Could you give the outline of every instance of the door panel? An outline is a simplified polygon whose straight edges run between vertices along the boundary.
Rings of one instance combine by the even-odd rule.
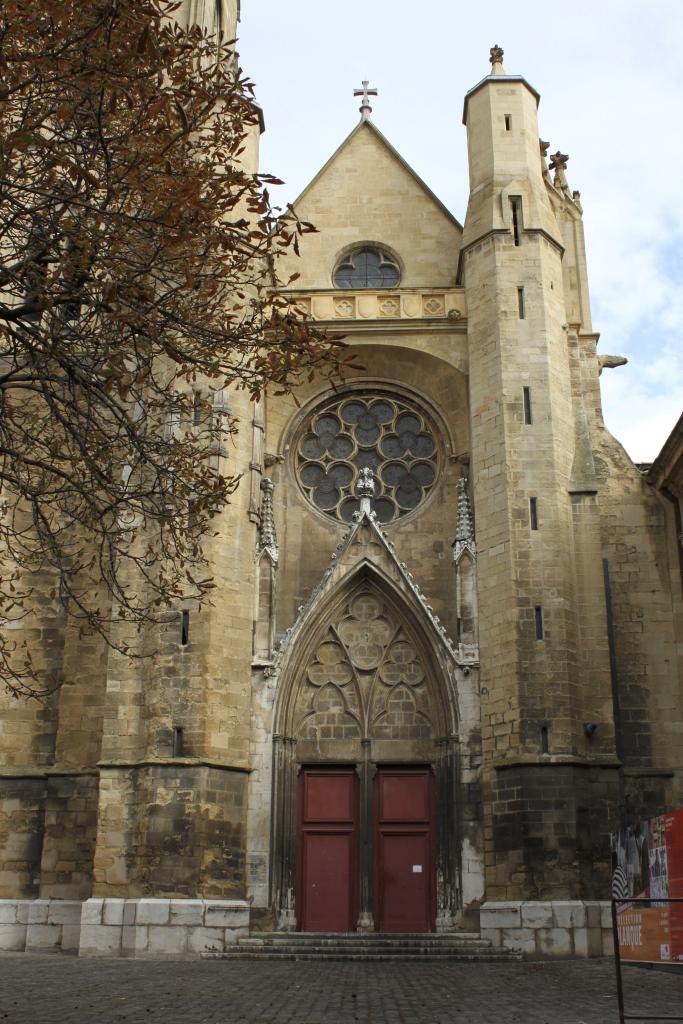
[[[297,892],[296,903],[300,928],[305,931],[347,932],[354,929],[358,910],[359,876],[358,859],[358,778],[352,769],[311,769],[302,770],[299,783],[297,862]]]
[[[381,861],[383,890],[382,897],[383,910],[381,931],[420,932],[429,931],[429,837],[423,834],[414,835],[395,833],[382,835]]]
[[[433,776],[429,769],[384,768],[379,770],[375,784],[375,918],[379,931],[396,932],[427,932],[435,926],[435,861]]]
[[[429,777],[423,774],[411,775],[397,773],[389,775],[380,773],[380,798],[381,802],[380,815],[382,821],[414,822],[419,821],[428,822],[430,817],[429,804]]]
[[[349,888],[353,867],[352,837],[348,834],[336,835],[309,834],[304,836],[304,876],[306,880],[304,931],[347,932],[351,930]]]
[[[352,825],[355,817],[354,799],[355,794],[350,775],[332,775],[305,773],[305,792],[304,821],[308,823],[317,822],[343,822]]]

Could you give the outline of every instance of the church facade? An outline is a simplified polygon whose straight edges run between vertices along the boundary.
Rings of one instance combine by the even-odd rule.
[[[240,393],[228,397],[241,428],[227,459],[243,479],[209,543],[217,587],[212,606],[170,611],[152,639],[155,656],[133,661],[70,628],[45,592],[35,638],[63,685],[45,705],[6,703],[0,733],[0,949],[78,948],[82,955],[198,955],[225,950],[244,936],[264,931],[480,933],[497,945],[541,954],[600,955],[609,949],[610,831],[681,805],[683,780],[680,543],[671,504],[607,431],[601,415],[599,376],[620,358],[600,355],[591,321],[580,196],[567,183],[567,157],[538,139],[538,94],[524,78],[504,71],[502,50],[493,47],[488,75],[464,97],[471,193],[463,225],[445,208],[373,123],[368,90],[364,86],[360,121],[294,204],[299,217],[317,225],[290,268],[300,275],[289,296],[308,319],[345,337],[356,366],[333,388],[314,379],[293,397],[270,395],[254,406]],[[238,10],[224,3],[220,16],[234,25]]]

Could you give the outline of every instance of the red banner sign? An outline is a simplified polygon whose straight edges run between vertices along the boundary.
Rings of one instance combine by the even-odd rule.
[[[621,959],[629,961],[683,963],[683,903],[658,902],[670,898],[683,897],[683,809],[673,813],[643,822],[636,828],[630,828],[612,836],[612,851],[615,864],[613,895],[622,898],[652,899],[651,904],[625,902],[617,904],[617,924]]]

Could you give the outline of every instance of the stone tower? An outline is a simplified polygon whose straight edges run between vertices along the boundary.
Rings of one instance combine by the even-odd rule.
[[[568,320],[581,309],[578,280],[563,273],[565,255],[583,271],[582,255],[563,234],[557,213],[576,218],[577,204],[565,186],[563,157],[557,156],[558,185],[550,183],[537,123],[538,94],[522,77],[505,74],[500,48],[491,49],[492,73],[466,95],[464,115],[468,136],[470,194],[461,253],[461,271],[467,297],[472,462],[477,529],[483,737],[488,815],[489,894],[505,897],[513,884],[527,895],[561,893],[562,898],[581,896],[589,879],[576,870],[576,857],[583,858],[589,875],[592,854],[582,814],[605,818],[618,799],[605,601],[600,556],[598,490],[583,401],[580,363],[582,350],[594,348],[595,340],[585,319]],[[589,738],[584,724],[600,721],[599,733]],[[556,813],[561,800],[566,813]]]

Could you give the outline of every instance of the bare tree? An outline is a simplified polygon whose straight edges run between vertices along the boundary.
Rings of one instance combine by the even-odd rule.
[[[278,259],[310,226],[272,210],[266,186],[277,179],[247,173],[240,159],[258,117],[251,84],[243,77],[229,44],[174,23],[172,0],[5,0],[0,15],[0,410],[0,624],[14,625],[34,609],[30,577],[46,573],[54,579],[54,596],[87,627],[123,649],[111,627],[114,615],[144,625],[180,596],[204,599],[213,587],[200,542],[237,483],[217,458],[233,425],[223,394],[226,388],[243,388],[256,399],[267,385],[287,392],[305,375],[334,372],[339,344],[308,328],[276,291]],[[0,677],[14,694],[36,695],[55,685],[32,660],[30,647],[11,641],[15,631],[5,627],[0,635]]]

